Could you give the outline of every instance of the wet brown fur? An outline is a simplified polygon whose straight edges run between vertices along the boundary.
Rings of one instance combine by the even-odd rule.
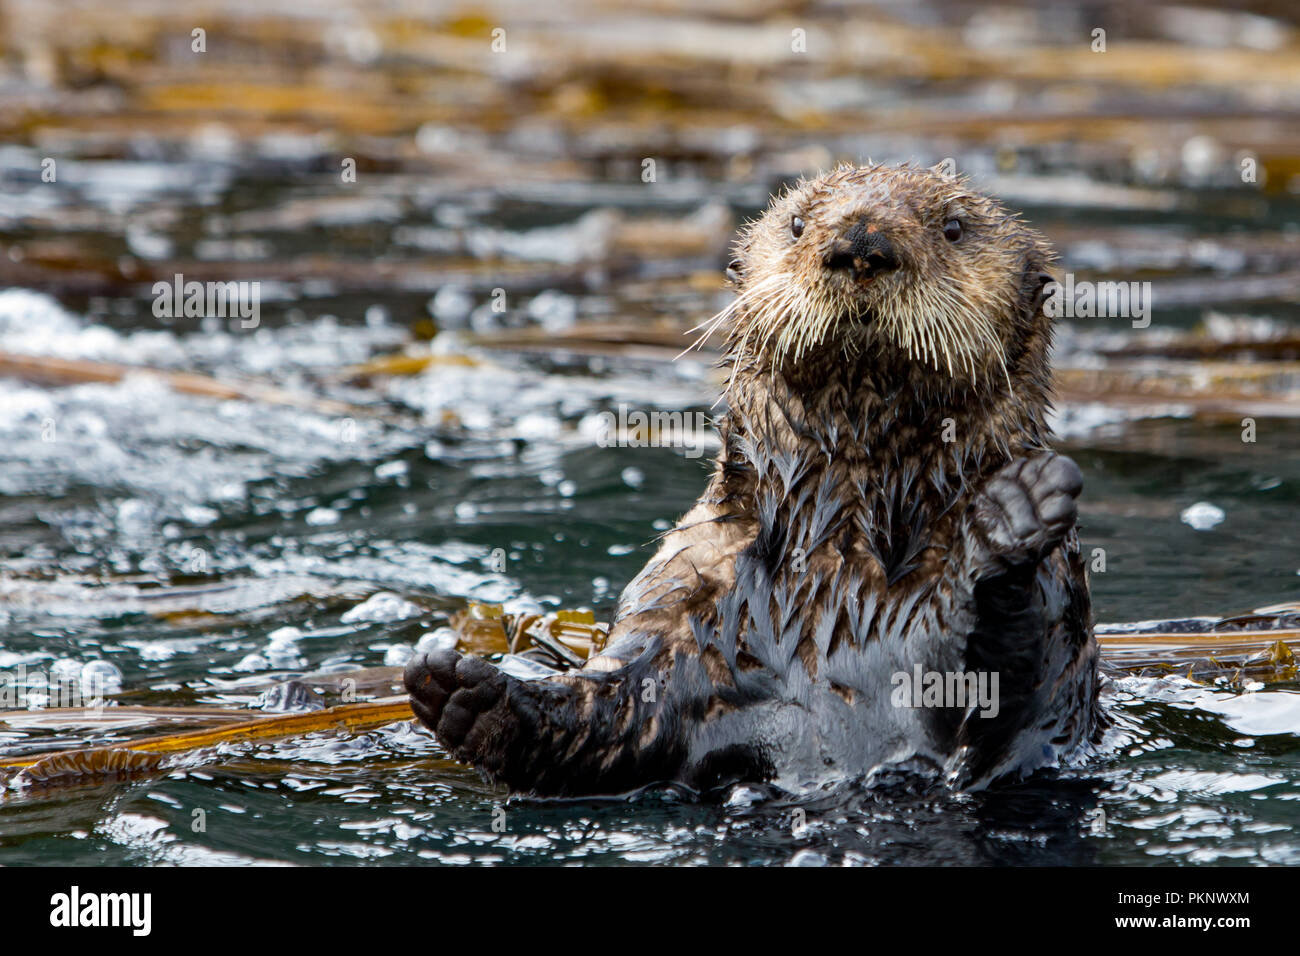
[[[480,730],[481,712],[444,734],[436,706],[418,714],[454,743],[454,752],[516,788],[538,792],[591,792],[674,778],[698,786],[757,776],[807,778],[814,766],[842,774],[867,771],[876,754],[912,754],[941,768],[952,783],[974,785],[1051,761],[1035,754],[1040,736],[1066,752],[1087,742],[1095,727],[1096,651],[1073,514],[1077,469],[1049,454],[1050,322],[1040,305],[1052,252],[1039,234],[962,180],[917,167],[845,167],[792,186],[740,234],[730,272],[737,285],[737,300],[703,329],[726,331],[727,408],[720,425],[723,444],[709,487],[622,596],[608,652],[573,674],[534,684],[506,684],[494,720],[529,725],[537,755],[508,749],[506,729]],[[879,703],[888,690],[888,669],[916,662],[941,671],[1000,666],[1012,681],[1005,719],[982,724],[968,712],[897,716]],[[874,277],[828,265],[858,224],[887,236],[898,266]],[[450,657],[430,664],[454,702],[492,675]],[[613,732],[597,698],[613,684],[623,698]],[[547,747],[564,751],[569,766],[546,764]],[[963,225],[955,243],[943,234],[952,219]],[[754,713],[752,733],[734,718]],[[661,690],[646,699],[647,680]]]

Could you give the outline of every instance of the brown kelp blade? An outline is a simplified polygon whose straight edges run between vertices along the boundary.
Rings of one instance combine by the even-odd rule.
[[[146,375],[160,379],[178,393],[213,399],[247,401],[315,410],[322,414],[375,418],[374,410],[310,394],[302,394],[259,382],[231,383],[193,372],[177,372],[84,359],[69,359],[44,355],[31,355],[0,351],[0,375],[14,377],[40,384],[57,386],[90,383],[117,383],[131,375]]]
[[[142,738],[122,744],[28,755],[0,760],[0,774],[16,772],[19,782],[40,785],[54,785],[88,782],[98,779],[114,779],[163,769],[165,756],[204,750],[222,744],[268,740],[338,729],[354,732],[412,718],[412,711],[407,700],[389,698],[372,702],[344,704],[312,712],[264,717],[215,728]]]
[[[1261,608],[1245,614],[1222,617],[1193,618],[1126,624],[1098,625],[1097,636],[1106,663],[1133,672],[1151,669],[1182,673],[1198,677],[1227,676],[1231,681],[1246,678],[1267,682],[1296,680],[1300,675],[1297,664],[1300,647],[1300,603],[1290,603]]]

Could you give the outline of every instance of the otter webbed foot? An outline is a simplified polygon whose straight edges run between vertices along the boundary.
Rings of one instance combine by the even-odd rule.
[[[421,722],[434,731],[440,741],[456,759],[482,765],[489,773],[499,769],[501,747],[513,734],[515,720],[509,705],[509,682],[521,683],[481,658],[462,655],[453,650],[446,649],[414,657],[405,669],[404,683],[411,697],[412,708]]]
[[[1003,571],[1035,565],[1059,545],[1075,524],[1077,517],[1077,499],[1082,487],[1082,477],[1077,465],[1070,459],[1054,452],[1033,457],[1017,459],[993,475],[972,504],[971,524],[993,570]]]
[[[522,682],[480,658],[443,650],[414,657],[405,669],[404,682],[417,718],[430,728],[455,760],[474,765],[492,781],[508,785],[512,790],[543,795],[625,791],[646,782],[671,777],[681,760],[680,746],[670,714],[662,709],[663,700],[631,692],[643,683],[622,673],[576,673],[562,677]]]

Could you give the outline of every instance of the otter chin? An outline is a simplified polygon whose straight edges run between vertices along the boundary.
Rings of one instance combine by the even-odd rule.
[[[965,181],[928,168],[844,166],[792,186],[741,231],[727,272],[738,294],[702,331],[724,335],[727,378],[720,450],[708,487],[621,596],[606,650],[577,670],[543,680],[518,681],[482,659],[446,650],[416,657],[404,673],[413,709],[453,756],[514,790],[541,795],[615,793],[666,782],[706,792],[741,782],[769,782],[792,791],[844,780],[878,781],[904,774],[954,788],[976,789],[1083,757],[1099,733],[1097,650],[1076,527],[1079,469],[1049,447],[1051,323],[1042,306],[1053,253],[1039,233]]]

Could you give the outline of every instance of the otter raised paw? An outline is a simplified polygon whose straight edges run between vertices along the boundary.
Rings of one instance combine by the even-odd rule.
[[[972,509],[971,531],[981,541],[990,560],[1011,567],[1036,564],[1061,543],[1067,533],[1076,525],[1077,498],[1082,489],[1082,476],[1076,464],[1068,458],[1052,452],[1029,458],[1016,459],[991,477],[976,497]]]

